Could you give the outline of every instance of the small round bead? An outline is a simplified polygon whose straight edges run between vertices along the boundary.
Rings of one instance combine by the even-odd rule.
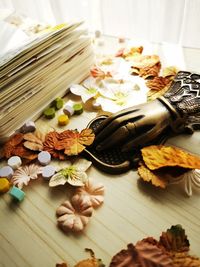
[[[6,177],[7,179],[11,179],[13,175],[13,173],[14,173],[12,168],[9,166],[5,166],[1,168],[0,171],[0,177]]]
[[[59,115],[58,119],[58,123],[60,126],[64,126],[68,124],[69,122],[69,117],[67,115],[63,114],[61,115]]]
[[[67,116],[71,116],[75,113],[74,112],[73,106],[66,104],[63,109],[64,114],[66,114]]]
[[[10,184],[7,178],[0,178],[0,193],[7,193],[5,192],[9,191],[10,187]]]
[[[49,108],[45,109],[45,110],[43,114],[44,114],[44,115],[47,119],[51,119],[55,117],[55,109],[53,108]]]
[[[77,103],[73,105],[74,113],[78,115],[79,115],[83,113],[83,107],[81,103]]]
[[[59,97],[55,99],[53,103],[53,104],[57,110],[62,108],[64,104],[64,100],[61,98]]]
[[[34,132],[36,129],[35,123],[32,121],[28,121],[20,128],[20,132],[23,133]]]
[[[41,165],[45,165],[44,166],[49,164],[51,160],[51,156],[49,152],[45,151],[43,151],[39,153],[38,156],[38,160]]]
[[[42,176],[45,180],[49,180],[55,173],[56,172],[56,168],[54,166],[48,165],[50,166],[45,166],[42,170]]]
[[[101,36],[101,31],[100,30],[96,30],[95,32],[95,36],[96,38],[100,38]]]
[[[12,157],[8,159],[8,164],[11,168],[15,170],[16,169],[20,167],[22,163],[21,158],[18,156],[12,156]]]
[[[25,195],[25,193],[20,189],[15,186],[13,186],[9,192],[10,195],[15,199],[19,201],[22,201],[24,199]]]

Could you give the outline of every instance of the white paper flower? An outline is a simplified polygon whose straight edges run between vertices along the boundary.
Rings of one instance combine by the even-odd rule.
[[[24,185],[28,185],[28,184],[31,179],[37,179],[39,174],[41,173],[41,167],[35,164],[29,164],[31,165],[27,165],[20,167],[15,171],[13,176],[12,179],[13,184],[19,188],[22,189]]]
[[[92,77],[89,77],[89,78],[85,80],[82,84],[83,85],[74,84],[70,87],[70,91],[74,94],[80,96],[81,96],[83,102],[85,102],[89,100],[91,98],[96,96],[98,92],[99,88],[99,85],[97,80]]]
[[[82,186],[87,182],[88,178],[88,177],[85,171],[90,167],[92,163],[91,162],[84,159],[78,159],[74,164],[67,167],[59,171],[59,172],[52,176],[52,177],[50,180],[49,185],[50,187],[54,187],[59,185],[63,185],[66,183],[68,183],[74,186]]]
[[[192,170],[187,172],[180,176],[181,180],[183,180],[184,184],[185,191],[188,196],[192,196],[192,189],[193,187],[200,188],[200,170],[196,169],[194,170]]]
[[[140,78],[136,77],[135,78],[134,82],[132,81],[118,81],[111,79],[107,79],[104,81],[102,81],[103,85],[99,90],[100,95],[95,102],[99,103],[104,111],[112,112],[113,113],[129,107],[143,103],[147,102],[147,92],[148,90],[146,86],[142,82]]]

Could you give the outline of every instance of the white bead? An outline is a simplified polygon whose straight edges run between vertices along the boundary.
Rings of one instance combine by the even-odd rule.
[[[13,175],[13,173],[14,173],[12,168],[9,166],[5,166],[1,168],[0,171],[0,177],[7,177],[5,178],[11,179]]]
[[[8,164],[11,168],[15,170],[16,169],[20,167],[22,163],[21,158],[18,156],[12,156],[12,157],[8,159]]]
[[[66,104],[63,109],[64,114],[69,115],[67,116],[71,116],[75,113],[74,112],[73,106],[72,106],[68,104]]]
[[[28,121],[20,128],[20,132],[24,133],[33,132],[36,130],[36,127],[34,122],[32,121]]]
[[[56,168],[54,166],[48,165],[50,166],[45,166],[42,170],[42,176],[45,180],[49,180],[55,173],[56,172]]]
[[[49,164],[51,160],[51,156],[49,152],[45,151],[43,151],[39,153],[38,156],[38,160],[42,166],[43,164],[44,166]]]

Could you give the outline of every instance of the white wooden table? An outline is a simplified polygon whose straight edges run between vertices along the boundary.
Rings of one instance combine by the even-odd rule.
[[[141,182],[136,171],[132,170],[122,175],[113,176],[102,173],[93,167],[91,167],[88,173],[90,178],[103,183],[106,187],[105,202],[100,208],[96,210],[84,232],[79,235],[70,234],[66,235],[56,227],[56,220],[55,211],[58,206],[69,197],[69,189],[68,185],[50,189],[47,182],[39,179],[31,182],[30,185],[25,188],[26,196],[23,202],[19,204],[12,203],[8,193],[0,197],[0,266],[9,267],[19,266],[24,267],[32,266],[33,267],[53,267],[57,263],[65,261],[72,267],[76,262],[89,256],[88,254],[84,252],[84,248],[92,248],[98,258],[101,258],[108,267],[112,256],[126,246],[129,242],[135,242],[147,236],[153,236],[158,239],[160,234],[172,225],[181,224],[185,229],[191,244],[191,253],[200,257],[200,192],[195,192],[191,199],[186,196],[181,185],[170,186],[165,190],[158,189],[148,184]],[[192,136],[181,136],[171,140],[170,142],[194,152],[199,153],[200,137],[200,133],[196,133]],[[97,113],[86,110],[80,117],[73,116],[69,123],[64,129],[81,129],[85,128],[87,124]],[[200,59],[200,50],[183,49],[183,53],[189,70],[198,70]],[[42,118],[37,121],[37,126],[42,130],[50,130],[49,127],[57,128],[57,120],[55,119],[48,121]],[[113,44],[114,40],[111,38],[105,47],[99,47],[99,50],[102,54],[105,50],[113,49]],[[155,51],[162,52],[161,45],[155,45]]]

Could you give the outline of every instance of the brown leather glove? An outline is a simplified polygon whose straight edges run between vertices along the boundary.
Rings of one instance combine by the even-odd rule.
[[[122,151],[129,151],[135,148],[142,147],[153,141],[168,128],[171,128],[173,132],[178,133],[184,132],[187,128],[192,134],[193,128],[198,129],[200,124],[200,75],[188,72],[181,71],[176,76],[168,92],[163,96],[153,101],[126,109],[112,115],[103,121],[96,131],[95,145],[97,150],[101,151],[116,146],[121,146]]]

